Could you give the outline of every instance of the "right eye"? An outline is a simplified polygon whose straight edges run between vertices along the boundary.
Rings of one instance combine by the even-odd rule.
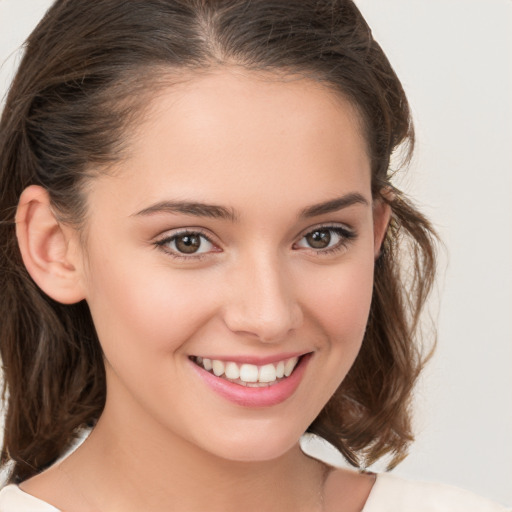
[[[199,257],[207,253],[214,252],[218,252],[216,246],[203,234],[199,232],[189,231],[184,231],[165,238],[156,242],[157,246],[162,248],[173,257],[181,258],[194,257]]]

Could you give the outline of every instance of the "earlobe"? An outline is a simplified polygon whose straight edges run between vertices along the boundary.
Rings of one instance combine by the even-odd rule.
[[[38,286],[50,297],[60,303],[69,304],[78,302],[84,298],[84,290],[82,285],[81,264],[77,248],[77,235],[75,230],[60,223],[52,210],[48,193],[44,188],[33,185],[23,191],[19,201],[16,216],[16,233],[21,254],[25,265],[29,273]]]

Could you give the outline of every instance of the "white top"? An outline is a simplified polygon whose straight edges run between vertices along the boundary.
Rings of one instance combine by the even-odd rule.
[[[501,506],[467,491],[453,487],[434,483],[408,481],[394,475],[384,473],[378,475],[364,508],[361,512],[512,512]],[[24,492],[17,485],[9,485],[0,490],[0,512],[60,512],[57,508]]]

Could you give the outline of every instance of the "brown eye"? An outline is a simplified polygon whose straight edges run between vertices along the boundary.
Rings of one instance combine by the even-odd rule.
[[[192,254],[196,252],[200,249],[201,245],[201,239],[200,235],[194,234],[186,234],[178,236],[174,239],[174,243],[176,250],[182,253],[188,254]]]
[[[311,249],[317,251],[318,254],[328,254],[340,250],[348,245],[350,241],[356,238],[356,233],[349,229],[341,226],[324,226],[313,230],[305,234],[294,246],[294,248],[307,249]]]
[[[321,230],[316,230],[312,232],[305,236],[305,240],[311,248],[318,249],[323,249],[329,246],[331,239],[331,235],[330,230],[325,229]]]
[[[196,232],[182,232],[156,242],[156,245],[163,248],[168,253],[176,257],[199,256],[211,252],[218,252],[218,250],[215,246],[206,236]]]

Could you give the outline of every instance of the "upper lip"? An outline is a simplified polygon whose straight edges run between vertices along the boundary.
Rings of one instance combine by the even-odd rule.
[[[261,366],[268,364],[275,363],[296,357],[300,357],[311,352],[312,351],[304,351],[300,352],[289,352],[266,356],[265,357],[250,355],[231,355],[227,356],[221,355],[211,355],[197,354],[192,357],[202,357],[203,359],[218,360],[226,362],[233,362],[241,364],[252,364],[257,366]]]

